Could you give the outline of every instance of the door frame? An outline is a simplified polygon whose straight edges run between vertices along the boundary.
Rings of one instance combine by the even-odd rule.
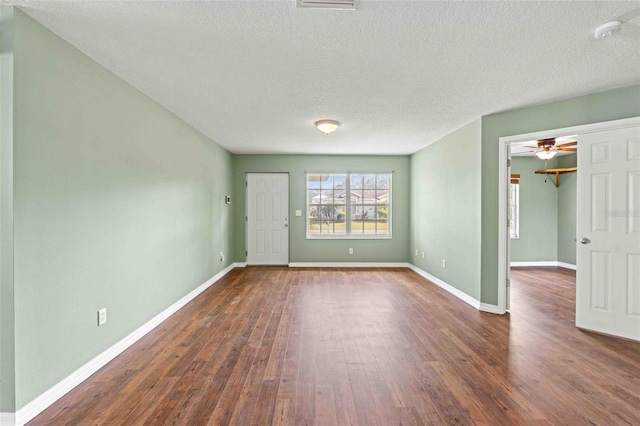
[[[628,118],[548,130],[534,132],[504,137],[499,137],[498,170],[499,174],[498,181],[498,304],[497,314],[506,314],[507,300],[507,280],[510,266],[508,261],[509,257],[508,208],[508,192],[509,184],[508,161],[509,148],[511,144],[539,139],[560,137],[633,127],[640,125],[640,117]]]
[[[253,171],[244,173],[245,188],[244,201],[245,225],[245,265],[251,265],[247,263],[248,257],[249,239],[248,206],[249,202],[248,185],[248,175],[253,174],[278,174],[287,175],[287,189],[288,209],[286,213],[288,218],[287,237],[287,260],[286,265],[290,264],[291,258],[291,204],[291,176],[290,172],[271,172]]]

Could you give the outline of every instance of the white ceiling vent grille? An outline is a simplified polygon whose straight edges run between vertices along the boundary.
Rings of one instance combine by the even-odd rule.
[[[358,0],[296,0],[298,8],[328,9],[343,9],[352,10],[356,9],[356,5]]]

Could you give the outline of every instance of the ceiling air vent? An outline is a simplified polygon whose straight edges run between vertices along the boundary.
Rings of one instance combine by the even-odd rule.
[[[343,9],[352,10],[356,9],[356,4],[358,0],[296,0],[298,8],[328,9]]]

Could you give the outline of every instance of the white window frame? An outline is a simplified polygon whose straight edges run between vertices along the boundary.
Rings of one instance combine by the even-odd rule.
[[[513,198],[510,197],[509,202],[509,235],[511,239],[519,239],[519,183],[510,183],[510,190],[513,194]]]
[[[331,173],[325,172],[307,172],[305,175],[305,197],[306,201],[305,210],[306,221],[305,219],[306,235],[306,239],[316,239],[320,240],[325,239],[329,240],[346,239],[392,239],[392,192],[393,172],[365,172],[361,173],[349,172],[335,172]],[[309,175],[323,175],[338,176],[342,175],[346,177],[345,212],[345,234],[309,234],[310,225],[309,210],[310,203],[309,196]],[[389,200],[387,204],[380,204],[380,206],[388,206],[387,221],[388,233],[380,234],[351,233],[351,223],[353,214],[352,209],[357,212],[357,207],[364,204],[354,204],[351,200],[352,196],[351,189],[351,175],[388,175],[388,196]],[[376,202],[375,207],[379,206]]]

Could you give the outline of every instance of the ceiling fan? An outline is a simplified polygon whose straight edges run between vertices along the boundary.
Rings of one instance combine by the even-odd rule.
[[[572,141],[558,145],[556,145],[556,138],[548,138],[546,139],[542,139],[537,141],[537,146],[525,146],[525,148],[532,148],[536,150],[531,152],[535,152],[537,157],[543,160],[548,160],[554,157],[558,151],[571,152],[577,152],[577,141]]]

